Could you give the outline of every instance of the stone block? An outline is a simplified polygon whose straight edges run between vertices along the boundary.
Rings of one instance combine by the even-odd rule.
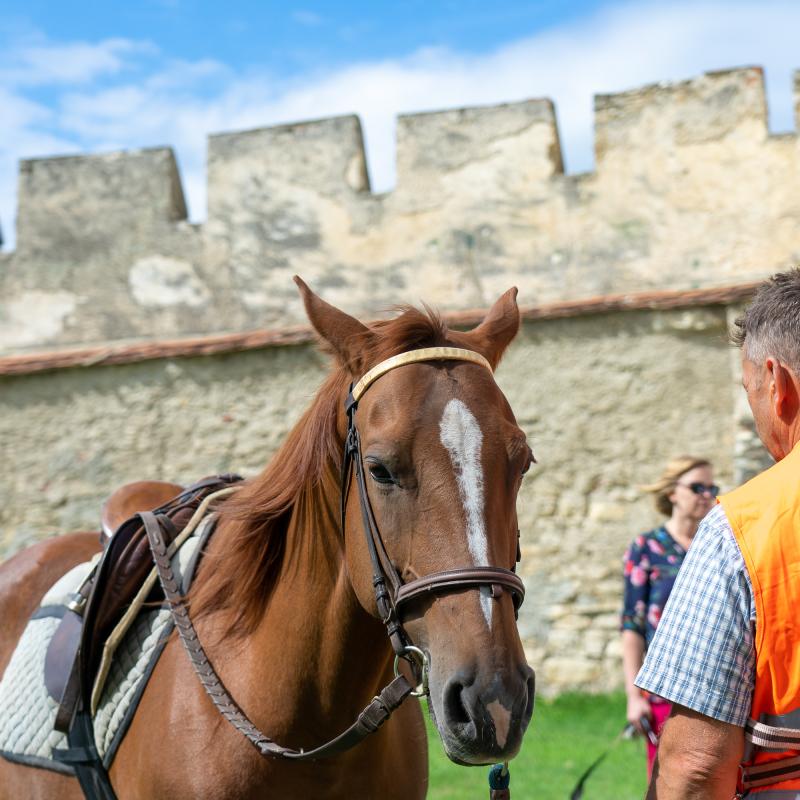
[[[149,229],[186,218],[186,204],[172,148],[157,148],[94,155],[24,160],[20,163],[17,228],[17,256],[34,256],[50,260],[67,251],[79,256],[123,239],[148,238]]]
[[[585,494],[572,490],[566,490],[559,496],[557,515],[561,519],[582,518],[586,517],[588,499]]]
[[[599,614],[594,618],[592,625],[599,629],[612,630],[618,630],[620,625],[620,617],[619,613],[605,613]]]
[[[210,136],[208,144],[208,221],[213,234],[225,230],[228,236],[241,235],[239,228],[260,215],[264,215],[262,235],[283,246],[318,246],[318,237],[309,228],[305,215],[316,211],[323,198],[334,199],[370,190],[360,121],[355,115]],[[303,200],[316,200],[313,208],[303,209]]]
[[[589,507],[589,516],[592,520],[600,522],[618,522],[625,519],[629,512],[629,506],[617,503],[601,500],[597,500],[591,499]]]
[[[764,142],[767,135],[767,111],[762,69],[756,67],[706,73],[695,79],[674,83],[660,83],[617,94],[595,96],[595,155],[598,172],[612,156],[619,155],[623,160],[644,162],[669,159],[677,148],[714,142],[733,135]]]
[[[551,654],[561,655],[579,652],[580,632],[576,630],[566,630],[559,627],[555,627],[550,630],[547,640],[547,652]]]
[[[481,108],[466,108],[400,116],[397,128],[397,192],[422,207],[460,196],[464,198],[514,196],[530,194],[532,186],[563,172],[560,145],[553,104],[548,100],[531,100],[525,102]]]
[[[557,629],[567,631],[582,631],[589,627],[591,620],[587,617],[579,614],[569,613],[562,616],[558,617],[557,623]]]
[[[548,688],[557,690],[569,687],[585,687],[592,684],[598,677],[602,669],[598,662],[587,658],[577,657],[550,657],[544,663],[540,671],[542,679]]]
[[[608,639],[603,655],[606,659],[619,660],[622,658],[622,645],[621,636],[613,636]]]
[[[594,628],[584,631],[581,641],[581,652],[591,658],[599,659],[607,653],[607,649],[609,642],[609,635],[608,631]]]

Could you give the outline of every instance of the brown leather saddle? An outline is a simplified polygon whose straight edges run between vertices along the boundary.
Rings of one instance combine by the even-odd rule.
[[[123,485],[112,493],[102,507],[100,540],[105,551],[115,531],[127,520],[139,512],[161,507],[180,494],[185,488],[178,484],[161,481],[138,481]],[[45,684],[49,694],[55,701],[60,703],[66,687],[80,641],[83,622],[80,605],[85,604],[86,597],[82,594],[80,598],[73,598],[48,647],[45,662]]]
[[[100,663],[104,643],[122,617],[153,566],[153,560],[139,512],[152,511],[164,519],[165,536],[168,545],[185,526],[207,496],[242,479],[237,475],[222,475],[206,478],[188,487],[161,481],[143,481],[126,484],[112,494],[102,508],[100,539],[104,549],[98,563],[70,601],[48,648],[45,663],[45,684],[48,692],[59,705],[55,728],[66,732],[79,704],[89,698]],[[164,600],[159,589],[154,589],[151,600]]]
[[[101,511],[101,539],[105,546],[117,529],[127,520],[139,512],[152,510],[161,507],[183,492],[184,486],[170,482],[149,480],[151,481],[138,481],[125,484],[114,491],[105,502]]]

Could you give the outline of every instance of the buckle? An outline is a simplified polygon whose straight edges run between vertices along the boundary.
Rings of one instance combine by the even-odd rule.
[[[79,593],[75,593],[70,598],[66,605],[67,608],[77,614],[82,616],[87,601],[86,597]]]
[[[395,655],[394,662],[394,673],[395,677],[399,677],[399,659],[402,657],[410,664],[416,677],[418,670],[420,673],[419,684],[410,694],[415,697],[422,697],[429,694],[428,680],[429,660],[425,652],[413,645],[406,645],[402,653]]]

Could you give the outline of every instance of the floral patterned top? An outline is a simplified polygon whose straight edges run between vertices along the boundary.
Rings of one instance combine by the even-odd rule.
[[[643,637],[647,646],[651,642],[686,552],[684,548],[672,538],[663,525],[636,538],[624,554],[624,599],[621,629],[635,631]]]

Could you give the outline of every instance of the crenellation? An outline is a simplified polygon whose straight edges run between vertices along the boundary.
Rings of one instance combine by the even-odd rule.
[[[144,237],[147,229],[185,219],[187,215],[183,190],[174,154],[170,147],[100,154],[24,160],[20,164],[18,189],[17,249],[19,253],[49,254],[64,246],[66,241],[83,250],[95,249],[103,243],[133,236]]]
[[[399,116],[397,128],[397,191],[430,203],[429,193],[439,194],[457,189],[471,197],[477,194],[499,196],[518,193],[563,172],[560,143],[553,104],[550,100],[531,100],[523,102],[489,107],[467,108]]]
[[[483,306],[514,283],[526,302],[549,303],[633,290],[698,288],[753,280],[800,259],[800,149],[797,135],[771,136],[767,130],[763,72],[749,66],[595,98],[597,171],[580,175],[564,175],[555,107],[548,99],[400,116],[397,125],[397,188],[382,195],[371,194],[360,120],[354,115],[210,136],[208,150],[208,217],[201,225],[189,225],[174,156],[169,148],[29,161],[21,163],[18,251],[9,255],[0,278],[0,351],[248,329],[303,322],[303,311],[290,279],[296,272],[326,290],[327,299],[355,313],[374,316],[400,301],[425,299],[448,311]],[[48,324],[29,322],[27,307],[40,309]]]
[[[370,191],[360,119],[354,115],[335,118],[209,136],[208,148],[208,218],[210,223],[237,224],[238,218],[230,216],[235,212],[248,214],[271,213],[286,199],[286,193],[307,193],[332,198]]]
[[[214,273],[225,276],[229,324],[255,328],[265,318],[273,319],[288,313],[297,320],[303,312],[290,278],[295,272],[336,284],[336,254],[330,239],[344,239],[363,215],[362,206],[375,203],[371,195],[360,119],[352,115],[303,123],[211,136],[209,140],[208,171],[208,219],[204,226],[208,260]]]
[[[617,154],[630,159],[635,152],[641,152],[642,157],[636,160],[639,167],[658,158],[669,158],[676,148],[715,143],[731,135],[760,142],[767,136],[767,113],[763,71],[756,66],[738,69],[706,73],[699,78],[668,84],[654,84],[625,92],[595,96],[595,155],[598,172],[609,159],[614,170],[618,168]]]

